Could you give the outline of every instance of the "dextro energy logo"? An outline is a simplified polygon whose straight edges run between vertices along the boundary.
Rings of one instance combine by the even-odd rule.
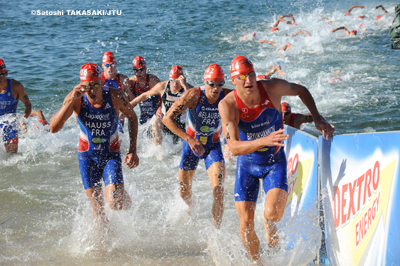
[[[338,228],[346,224],[353,219],[358,214],[363,211],[367,214],[365,222],[363,214],[361,221],[357,222],[356,229],[361,230],[362,228],[362,235],[364,235],[376,217],[375,213],[378,211],[379,195],[378,191],[380,187],[380,166],[378,160],[374,165],[359,177],[348,183],[341,186],[334,186],[334,204],[335,228]],[[377,200],[375,205],[373,203],[374,211],[370,208],[364,210],[364,206],[372,200]]]

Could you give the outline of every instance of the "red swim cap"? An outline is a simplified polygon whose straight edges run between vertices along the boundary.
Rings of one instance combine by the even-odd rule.
[[[296,23],[292,23],[291,26],[297,26],[297,24]]]
[[[85,63],[81,68],[80,74],[80,78],[81,82],[94,81],[102,80],[101,72],[99,66],[93,63]]]
[[[259,80],[266,80],[270,78],[266,75],[258,75],[257,78]]]
[[[366,18],[365,17],[364,15],[360,15],[358,16],[357,17],[357,18],[362,19]]]
[[[350,34],[355,35],[357,35],[357,30],[352,30],[350,33]]]
[[[138,56],[134,58],[132,62],[133,67],[138,68],[142,68],[146,67],[146,62],[144,58],[140,56]]]
[[[382,18],[382,15],[378,15],[376,18],[376,20],[380,20],[378,19]]]
[[[360,24],[359,27],[360,28],[365,24]]]
[[[345,13],[345,17],[346,16],[350,15],[350,12],[346,12],[348,13]]]
[[[241,75],[247,75],[252,72],[255,72],[254,69],[252,62],[245,57],[243,56],[237,56],[232,60],[231,64],[230,73],[231,71],[232,80]]]
[[[217,64],[213,64],[209,66],[208,67],[205,72],[203,77],[204,81],[206,80],[210,80],[223,81],[225,78],[223,70],[221,66]]]
[[[282,112],[287,112],[287,111],[291,112],[291,108],[290,104],[286,102],[282,102],[281,105]]]
[[[104,53],[103,57],[103,61],[101,62],[106,63],[116,63],[116,60],[114,54],[112,52],[108,51],[109,52]]]
[[[3,59],[0,59],[0,73],[8,72],[7,71],[6,66]]]
[[[271,32],[273,32],[279,30],[277,27],[272,27]]]
[[[178,78],[182,75],[183,75],[182,67],[178,65],[174,66],[173,66],[170,72],[169,77],[169,78],[173,79],[177,79]]]

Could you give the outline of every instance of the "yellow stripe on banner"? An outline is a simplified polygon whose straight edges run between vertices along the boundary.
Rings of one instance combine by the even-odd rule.
[[[309,176],[310,170],[313,159],[312,157],[310,158],[302,161],[298,163],[298,166],[297,173],[292,176],[289,177],[288,182],[288,187],[289,185],[288,191],[289,193],[286,205],[290,203],[292,199],[296,194],[297,198],[297,202],[299,202],[299,200],[302,194],[304,186],[306,183]],[[288,171],[290,170],[289,168]]]

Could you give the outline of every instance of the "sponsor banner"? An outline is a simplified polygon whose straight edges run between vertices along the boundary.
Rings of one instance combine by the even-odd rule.
[[[346,135],[335,136],[331,141],[324,140],[320,135],[319,142],[319,157],[323,197],[325,210],[325,222],[326,244],[330,265],[398,265],[400,258],[399,225],[400,209],[398,205],[400,204],[398,176],[398,164],[400,148],[400,132]]]
[[[289,138],[286,142],[285,148],[285,152],[287,160],[288,194],[287,204],[285,212],[290,210],[291,216],[293,216],[301,211],[306,211],[310,208],[316,208],[317,196],[317,191],[318,173],[317,169],[318,165],[318,158],[317,154],[318,150],[318,139],[315,137],[291,127],[285,126],[286,131],[285,134],[289,134]]]

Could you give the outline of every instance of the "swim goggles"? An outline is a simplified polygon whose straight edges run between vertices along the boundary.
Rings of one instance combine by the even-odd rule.
[[[210,81],[206,80],[206,82],[205,80],[206,84],[212,87],[222,87],[225,83],[225,81],[222,81],[219,83],[218,84],[213,81]]]
[[[246,75],[241,75],[235,78],[242,80],[245,80],[246,77],[251,77],[249,78],[255,77],[256,73],[255,75],[255,72],[252,72]]]

